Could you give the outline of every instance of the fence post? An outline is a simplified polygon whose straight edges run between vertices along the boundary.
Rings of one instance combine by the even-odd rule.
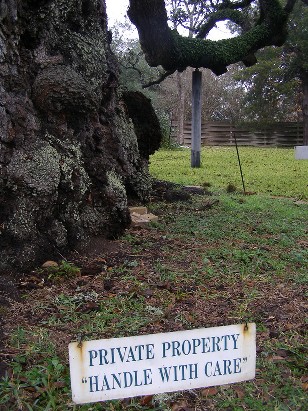
[[[192,73],[192,127],[191,150],[191,168],[199,168],[201,164],[201,155],[200,157],[201,149],[201,99],[202,77],[202,72],[197,69]]]

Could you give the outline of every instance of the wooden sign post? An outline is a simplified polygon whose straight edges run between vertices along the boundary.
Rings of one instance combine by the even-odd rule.
[[[201,164],[201,155],[200,157],[201,149],[201,108],[202,104],[201,101],[202,79],[202,72],[197,69],[192,73],[192,127],[191,150],[191,168],[199,168]]]

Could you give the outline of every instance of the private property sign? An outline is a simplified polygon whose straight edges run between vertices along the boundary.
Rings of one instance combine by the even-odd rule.
[[[150,335],[70,343],[69,348],[70,371],[73,402],[77,404],[139,396],[232,383],[253,379],[255,375],[256,349],[256,328],[254,323],[226,326]]]

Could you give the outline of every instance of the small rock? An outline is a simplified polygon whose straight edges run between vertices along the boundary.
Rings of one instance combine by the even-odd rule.
[[[59,266],[57,262],[50,260],[46,261],[45,263],[43,263],[41,267],[44,268],[57,267]]]
[[[147,214],[147,208],[142,206],[136,206],[134,207],[129,207],[129,211],[131,214],[135,213],[141,215]]]
[[[151,213],[143,214],[142,215],[135,212],[134,212],[132,213],[131,214],[132,226],[145,226],[149,224],[151,222],[156,222],[158,221],[158,217]]]
[[[150,222],[157,222],[158,220],[158,216],[155,215],[151,213],[146,213],[148,214],[144,214],[142,217]]]

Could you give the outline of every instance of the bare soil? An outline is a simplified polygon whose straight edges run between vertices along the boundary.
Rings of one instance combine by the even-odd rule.
[[[162,279],[153,268],[158,260],[166,264],[171,261],[174,270],[186,271],[196,260],[196,255],[202,253],[206,246],[198,243],[192,237],[190,242],[184,243],[176,237],[167,237],[157,229],[132,227],[125,233],[132,236],[133,240],[108,240],[101,238],[93,239],[85,250],[70,254],[69,260],[81,268],[80,274],[71,278],[56,282],[49,279],[47,274],[38,270],[12,278],[7,275],[0,277],[0,310],[2,331],[0,335],[2,340],[1,353],[1,373],[10,364],[10,360],[18,353],[18,349],[10,347],[9,338],[17,324],[21,327],[33,329],[44,324],[49,333],[50,340],[55,343],[58,355],[67,361],[67,344],[78,337],[76,330],[80,324],[62,323],[58,326],[48,325],[49,316],[61,317],[61,308],[51,303],[60,294],[71,296],[78,292],[85,295],[95,292],[99,297],[99,301],[105,301],[116,296],[130,296],[134,298],[143,295],[149,306],[159,308],[164,306],[164,315],[153,322],[149,322],[139,328],[139,334],[148,334],[194,328],[234,324],[246,320],[239,310],[240,305],[245,305],[245,309],[256,322],[263,325],[257,336],[257,352],[259,356],[267,355],[269,361],[286,363],[285,372],[290,374],[289,367],[293,360],[293,355],[288,348],[281,348],[269,354],[265,351],[268,343],[284,343],[284,336],[293,332],[293,344],[297,346],[303,344],[306,330],[305,313],[307,306],[305,288],[293,282],[278,279],[272,282],[249,278],[234,279],[231,285],[224,280],[210,279],[203,282],[193,278],[189,281]],[[89,314],[99,310],[99,303],[85,301],[77,307],[78,312]],[[218,392],[215,387],[215,392],[203,391],[203,405],[193,409],[215,409],[210,397]],[[132,272],[134,278],[145,286],[140,288],[135,281],[127,279],[120,267],[133,267]],[[190,398],[188,393],[181,407],[178,402],[174,410],[191,410],[188,405]],[[165,199],[165,194],[168,190],[161,187],[155,194],[155,199]],[[265,395],[261,387],[264,382],[262,378],[256,380],[256,391],[261,395]],[[307,389],[307,380],[302,375],[296,383]],[[208,197],[204,204],[211,208],[217,205]],[[237,396],[243,395],[240,387],[236,385],[233,390],[238,390]],[[267,395],[276,389],[274,385],[269,387]],[[107,331],[101,338],[110,338]],[[253,292],[257,296],[250,299],[249,295]],[[176,255],[183,255],[187,257],[177,259]],[[308,246],[303,239],[303,248]],[[82,338],[92,338],[90,334]],[[179,198],[184,201],[180,193]],[[186,200],[190,201],[189,194]],[[164,304],[167,298],[168,304]]]

